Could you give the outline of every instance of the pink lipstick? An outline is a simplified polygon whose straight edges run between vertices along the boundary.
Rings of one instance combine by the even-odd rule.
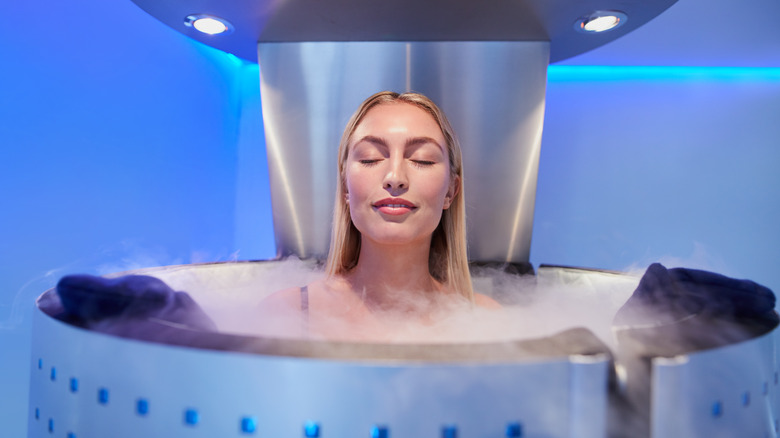
[[[416,206],[410,202],[402,198],[386,198],[374,203],[373,207],[385,214],[392,215],[402,215],[410,212],[416,208]]]

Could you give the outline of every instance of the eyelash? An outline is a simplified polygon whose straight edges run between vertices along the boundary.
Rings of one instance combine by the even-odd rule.
[[[422,160],[412,160],[413,165],[420,168],[434,165],[435,163],[434,161]],[[361,164],[367,167],[371,167],[377,164],[381,160],[375,159],[368,159],[364,160],[358,160]]]
[[[424,160],[413,160],[414,166],[417,167],[425,167],[432,166],[436,162]]]

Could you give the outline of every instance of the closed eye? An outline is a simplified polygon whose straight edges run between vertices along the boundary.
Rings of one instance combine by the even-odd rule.
[[[370,167],[375,165],[381,160],[377,159],[363,159],[358,161],[363,165],[367,167]]]
[[[434,161],[424,160],[412,160],[413,164],[417,167],[425,167],[434,165],[435,163]]]

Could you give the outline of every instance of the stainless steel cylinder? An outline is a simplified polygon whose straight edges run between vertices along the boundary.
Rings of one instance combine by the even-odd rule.
[[[302,257],[322,257],[327,254],[336,181],[336,156],[342,131],[352,113],[365,98],[378,91],[415,91],[428,95],[445,111],[460,139],[464,158],[464,192],[466,197],[470,260],[528,262],[544,108],[549,42],[305,42],[301,43],[262,43],[257,46],[261,75],[261,93],[271,185],[275,236],[279,255],[295,254]]]

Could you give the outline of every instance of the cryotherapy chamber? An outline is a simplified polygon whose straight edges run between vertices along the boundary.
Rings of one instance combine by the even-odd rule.
[[[433,344],[370,344],[266,338],[241,334],[228,313],[214,320],[221,331],[202,330],[174,317],[151,315],[134,319],[132,325],[82,327],[66,317],[58,294],[52,289],[39,297],[33,321],[29,437],[171,436],[382,437],[393,436],[476,437],[651,437],[775,436],[778,400],[777,335],[773,330],[724,341],[713,347],[672,349],[650,342],[636,343],[649,333],[655,339],[673,335],[668,326],[649,330],[640,326],[614,329],[618,342],[609,346],[589,329],[573,328],[525,338]],[[292,272],[277,261],[171,266],[132,272],[161,278],[174,289],[184,289],[203,306],[249,296],[262,299],[259,289],[274,290],[283,283],[276,271]],[[638,277],[612,272],[541,266],[532,283],[547,288],[573,285],[572,292],[597,290],[623,301],[637,285]],[[314,273],[303,268],[293,281],[306,283]],[[484,292],[486,278],[477,275],[474,280]]]
[[[231,330],[229,318],[216,321],[220,331],[203,330],[163,317],[144,317],[138,331],[115,330],[109,326],[85,328],[64,317],[61,299],[53,289],[40,296],[34,316],[29,432],[32,437],[165,436],[444,437],[777,436],[778,380],[775,331],[766,327],[683,349],[648,344],[664,334],[663,327],[614,327],[617,345],[609,345],[588,330],[570,329],[529,338],[446,344],[354,344],[254,337]],[[527,273],[548,64],[593,49],[645,23],[673,4],[673,0],[603,2],[587,1],[447,2],[402,0],[391,5],[348,0],[334,4],[306,0],[211,2],[192,3],[182,0],[135,0],[136,4],[166,24],[201,41],[260,64],[262,100],[274,216],[274,231],[279,255],[316,259],[327,253],[338,141],[349,115],[364,98],[379,90],[418,91],[430,96],[448,114],[463,147],[470,258],[480,265],[512,267]],[[274,284],[281,262],[268,261],[150,268],[139,273],[159,278],[203,304],[238,296],[256,296],[308,282],[305,271]],[[535,275],[536,285],[587,285],[610,291],[625,302],[640,280],[627,274],[544,266]],[[219,36],[198,33],[195,23],[205,15],[223,20],[225,32]],[[590,32],[590,26],[605,21],[618,25],[607,32]],[[484,291],[492,286],[478,276]]]
[[[75,327],[55,318],[63,312],[58,296],[50,290],[39,299],[35,320],[30,435],[35,436],[185,436],[365,437],[372,436],[559,436],[604,437],[606,428],[607,388],[610,375],[610,352],[590,334],[576,329],[543,339],[455,344],[370,344],[259,338],[225,333],[201,332],[161,319],[150,318],[132,331],[118,335]],[[142,272],[162,279],[175,288],[185,283],[196,301],[250,294],[273,278],[278,261],[156,267]]]

